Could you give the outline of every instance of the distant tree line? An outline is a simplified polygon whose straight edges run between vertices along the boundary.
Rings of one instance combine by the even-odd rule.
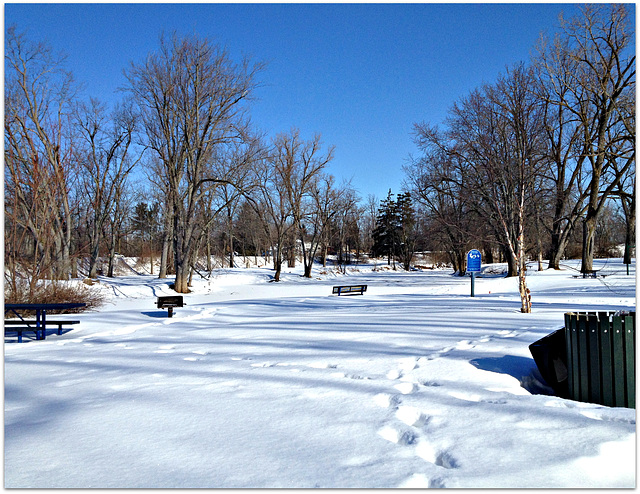
[[[295,128],[269,139],[256,133],[249,123],[247,102],[253,95],[262,65],[245,59],[236,65],[222,48],[196,36],[162,36],[159,49],[126,70],[125,99],[111,111],[96,99],[83,100],[79,86],[65,66],[65,59],[44,43],[35,43],[11,26],[6,35],[5,136],[5,277],[7,293],[33,292],[40,280],[65,280],[78,275],[79,264],[94,279],[99,273],[113,276],[117,253],[154,256],[157,252],[160,263],[158,277],[175,274],[175,290],[185,294],[199,259],[206,259],[205,269],[212,269],[211,257],[215,253],[225,255],[233,267],[235,252],[272,257],[277,281],[284,262],[294,263],[297,246],[301,249],[305,276],[310,277],[313,259],[319,254],[326,260],[329,251],[336,252],[344,263],[354,248],[363,251],[359,199],[350,184],[337,184],[325,168],[333,158],[333,148],[323,148],[319,134],[306,141]],[[144,172],[148,182],[138,178]]]
[[[497,246],[507,263],[509,276],[519,275],[524,312],[530,312],[525,276],[527,257],[548,258],[550,268],[558,269],[573,235],[582,234],[582,272],[592,272],[599,222],[614,200],[621,205],[625,222],[625,260],[629,261],[635,236],[635,39],[632,19],[625,5],[592,4],[581,7],[582,16],[566,21],[561,18],[561,32],[553,39],[541,38],[531,65],[519,64],[509,68],[496,82],[479,87],[453,105],[443,127],[420,123],[414,125],[414,139],[422,154],[405,167],[407,188],[425,209],[434,230],[447,250],[456,269],[464,274],[464,255],[471,245]]]
[[[635,241],[635,65],[633,28],[625,5],[585,5],[581,17],[561,22],[562,33],[552,40],[541,39],[533,63],[513,65],[495,83],[483,85],[453,104],[444,127],[415,123],[413,137],[421,154],[405,165],[405,190],[394,198],[391,192],[380,202],[371,195],[364,202],[349,183],[338,184],[327,170],[335,149],[323,146],[319,134],[305,140],[296,127],[271,137],[259,134],[250,121],[250,106],[264,66],[247,58],[235,63],[224,49],[199,36],[162,36],[157,50],[127,67],[123,101],[111,108],[94,98],[85,98],[63,58],[44,43],[31,41],[13,25],[5,33],[5,294],[32,292],[41,280],[66,280],[82,272],[93,278],[101,274],[113,276],[118,253],[159,261],[158,277],[175,276],[175,291],[186,293],[193,274],[214,269],[214,257],[229,266],[237,266],[236,256],[270,258],[278,281],[284,263],[303,262],[304,276],[311,277],[314,259],[325,264],[331,253],[342,268],[368,253],[409,268],[417,249],[444,252],[458,273],[465,274],[465,254],[471,247],[482,248],[486,262],[504,260],[510,276],[521,275],[521,291],[526,291],[524,276],[526,258],[547,258],[554,269],[580,245],[583,271],[593,270],[593,254],[623,231],[627,262]]]

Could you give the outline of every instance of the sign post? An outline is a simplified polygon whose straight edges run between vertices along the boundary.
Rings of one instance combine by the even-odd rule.
[[[471,249],[467,254],[467,272],[471,272],[471,297],[475,297],[475,274],[481,271],[481,262],[482,258],[480,250],[475,249]]]
[[[626,264],[626,268],[627,276],[629,276],[629,267],[631,260],[631,249],[635,249],[635,245],[625,244],[625,250],[624,254],[623,263]]]

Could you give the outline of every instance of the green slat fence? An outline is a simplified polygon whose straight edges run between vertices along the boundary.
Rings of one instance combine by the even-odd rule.
[[[579,401],[601,404],[608,406],[635,408],[635,312],[619,315],[613,312],[565,313],[565,334],[567,362],[569,398]]]

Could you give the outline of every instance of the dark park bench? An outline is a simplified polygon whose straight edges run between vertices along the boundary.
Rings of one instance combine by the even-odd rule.
[[[185,305],[183,301],[183,296],[159,296],[156,303],[157,307],[164,309],[164,308],[168,309],[168,316],[170,319],[173,315],[173,309],[176,307],[182,307]]]
[[[343,295],[363,295],[367,289],[367,285],[350,285],[346,286],[334,286],[332,294],[337,294],[338,296]]]
[[[572,277],[577,278],[595,278],[599,277],[604,278],[608,275],[606,274],[598,274],[600,270],[584,270],[586,271],[582,271],[580,275],[575,275]]]

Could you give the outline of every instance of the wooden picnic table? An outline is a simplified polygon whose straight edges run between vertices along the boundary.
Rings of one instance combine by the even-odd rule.
[[[10,303],[5,303],[4,306],[5,319],[7,314],[12,312],[23,322],[28,326],[34,321],[26,321],[20,313],[29,312],[35,312],[36,317],[35,322],[36,326],[32,329],[36,332],[36,339],[46,339],[46,319],[47,311],[68,311],[74,309],[86,307],[87,303],[20,303],[16,304]],[[21,332],[19,332],[19,341],[21,341]],[[6,332],[7,321],[5,320],[5,331]],[[39,332],[42,335],[39,337]]]

